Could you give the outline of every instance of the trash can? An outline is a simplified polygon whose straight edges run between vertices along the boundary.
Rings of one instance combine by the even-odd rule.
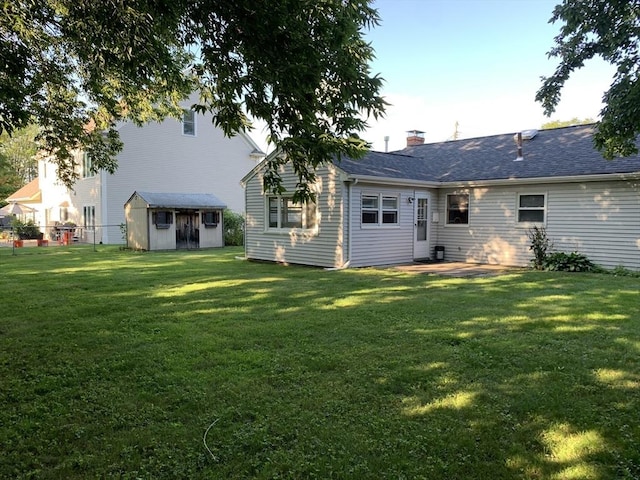
[[[444,260],[445,248],[446,247],[438,245],[436,246],[435,247],[435,256],[437,261],[442,261]]]

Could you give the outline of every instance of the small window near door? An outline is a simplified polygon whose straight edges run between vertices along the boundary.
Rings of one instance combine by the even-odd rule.
[[[171,211],[160,210],[152,213],[152,220],[157,229],[168,229],[173,222],[173,212]]]
[[[363,194],[361,198],[361,223],[368,226],[379,225],[399,225],[399,196],[395,195],[369,194]]]
[[[464,225],[469,223],[469,194],[447,194],[447,224],[459,224]]]
[[[220,211],[208,211],[202,213],[202,222],[206,228],[214,228],[218,226],[220,215]]]

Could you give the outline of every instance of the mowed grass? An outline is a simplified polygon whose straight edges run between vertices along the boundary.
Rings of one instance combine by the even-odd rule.
[[[610,275],[522,272],[493,277],[461,279],[406,273],[390,268],[335,271],[236,260],[243,250],[235,248],[192,252],[134,253],[99,247],[97,253],[89,249],[49,250],[47,254],[0,255],[2,303],[0,325],[0,478],[75,479],[101,478],[144,479],[514,479],[640,479],[640,279]]]

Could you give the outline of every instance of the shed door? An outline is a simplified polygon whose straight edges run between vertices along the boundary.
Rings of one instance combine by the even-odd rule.
[[[186,249],[199,248],[199,216],[197,212],[179,211],[176,214],[176,249]]]
[[[418,193],[415,198],[414,205],[414,213],[415,217],[414,226],[414,259],[424,259],[429,258],[428,211],[428,197],[424,194],[420,194]]]

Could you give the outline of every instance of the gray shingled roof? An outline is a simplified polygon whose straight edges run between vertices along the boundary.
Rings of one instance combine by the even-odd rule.
[[[523,161],[516,161],[517,149],[513,134],[506,134],[408,147],[398,152],[387,153],[371,152],[359,160],[345,159],[335,164],[348,174],[355,176],[368,176],[436,182],[455,182],[578,176],[624,173],[640,173],[640,155],[608,161],[593,147],[592,137],[595,126],[587,125],[539,131],[533,139],[523,141]]]
[[[147,203],[150,208],[179,208],[202,209],[225,208],[226,206],[222,201],[212,194],[171,193],[163,193],[143,192],[137,191],[136,193]]]

